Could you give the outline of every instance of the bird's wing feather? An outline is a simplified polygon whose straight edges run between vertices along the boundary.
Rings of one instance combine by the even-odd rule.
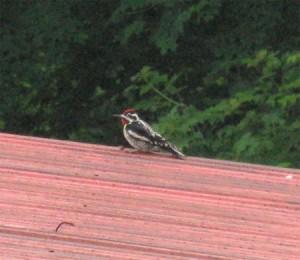
[[[162,148],[165,150],[169,151],[175,155],[180,158],[183,158],[184,156],[178,149],[177,147],[173,145],[158,133],[153,130],[147,123],[141,120],[137,121],[134,121],[130,123],[129,123],[125,126],[128,134],[135,138],[135,139],[148,142],[154,146],[157,146]]]
[[[153,130],[148,124],[143,121],[134,121],[134,122],[127,124],[126,128],[127,128],[128,133],[133,137],[140,140],[147,141],[155,145],[164,146],[163,144],[166,143],[166,140],[158,133]]]

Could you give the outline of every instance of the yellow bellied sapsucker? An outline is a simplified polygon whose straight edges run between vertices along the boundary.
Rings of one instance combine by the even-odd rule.
[[[179,158],[183,158],[184,154],[175,146],[173,145],[158,133],[153,130],[145,121],[141,120],[135,110],[131,108],[124,110],[123,114],[115,115],[114,116],[120,117],[123,125],[123,133],[126,139],[129,143],[132,146],[136,149],[143,152],[165,152],[163,151],[169,152]]]

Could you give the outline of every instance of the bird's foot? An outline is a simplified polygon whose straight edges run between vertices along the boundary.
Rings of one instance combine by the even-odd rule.
[[[119,150],[124,151],[131,154],[144,154],[147,152],[143,152],[139,150],[135,149],[131,149],[124,146],[119,146],[119,148],[118,146]]]
[[[128,150],[129,153],[134,154],[147,154],[147,152],[145,152],[135,149],[132,149]]]

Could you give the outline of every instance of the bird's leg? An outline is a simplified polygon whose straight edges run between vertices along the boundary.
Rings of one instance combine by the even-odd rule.
[[[143,152],[137,149],[131,149],[126,151],[129,153],[134,154],[144,154],[147,152]]]
[[[122,145],[118,147],[120,151],[121,149],[121,151],[125,150],[125,146]]]
[[[118,146],[119,150],[127,152],[132,154],[143,153],[137,149],[131,149],[124,146],[119,146],[119,148]]]

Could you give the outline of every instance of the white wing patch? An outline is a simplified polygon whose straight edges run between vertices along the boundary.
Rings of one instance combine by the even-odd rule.
[[[128,130],[128,134],[132,136],[134,138],[138,140],[142,140],[148,142],[149,142],[151,141],[147,138],[143,136],[139,135],[134,132],[130,130]]]

